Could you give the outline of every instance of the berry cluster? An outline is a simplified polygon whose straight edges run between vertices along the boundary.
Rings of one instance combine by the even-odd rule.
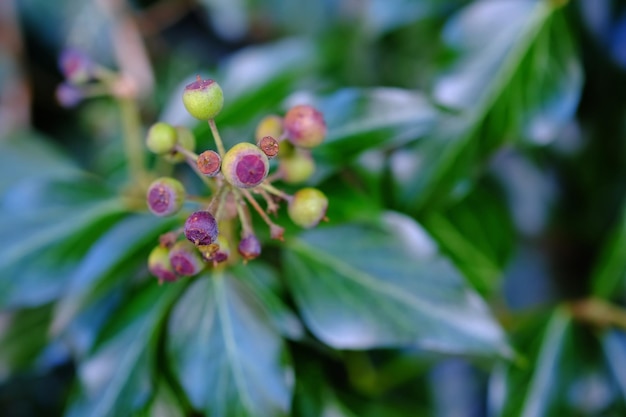
[[[193,117],[208,122],[215,140],[216,150],[205,150],[199,154],[195,153],[195,139],[193,133],[184,127],[175,127],[163,122],[156,123],[148,131],[146,143],[149,150],[173,163],[187,162],[212,192],[210,197],[205,199],[188,196],[182,183],[173,178],[163,177],[152,182],[147,191],[147,205],[156,216],[172,216],[181,210],[186,200],[200,201],[202,207],[188,216],[182,228],[162,235],[158,246],[153,249],[148,260],[149,270],[161,281],[173,281],[183,276],[194,276],[209,265],[216,266],[230,259],[230,249],[235,240],[230,233],[219,233],[222,228],[230,230],[230,221],[238,217],[241,228],[236,250],[245,262],[258,257],[261,252],[261,245],[252,225],[250,206],[268,226],[271,238],[283,240],[284,229],[272,221],[269,215],[277,212],[281,199],[288,203],[288,215],[295,224],[305,228],[315,227],[325,216],[329,201],[322,192],[314,188],[303,188],[291,196],[273,185],[275,179],[293,184],[305,181],[314,173],[315,166],[310,150],[322,143],[326,134],[326,127],[322,114],[311,106],[299,105],[290,109],[283,118],[273,115],[264,118],[258,125],[255,134],[257,143],[241,142],[225,150],[214,120],[222,108],[224,99],[221,87],[214,80],[203,80],[198,75],[197,80],[186,86],[182,97],[184,106]],[[262,208],[255,195],[265,201],[266,209]],[[277,166],[270,175],[272,164]]]

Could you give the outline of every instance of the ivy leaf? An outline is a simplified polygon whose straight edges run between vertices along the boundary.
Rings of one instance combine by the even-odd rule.
[[[209,414],[227,417],[271,417],[286,416],[289,411],[293,380],[293,372],[285,355],[285,347],[278,333],[273,327],[267,313],[251,291],[233,273],[226,272],[200,277],[189,289],[177,304],[169,323],[168,356],[193,406]]]
[[[100,335],[100,339],[93,352],[81,363],[78,371],[80,382],[80,387],[77,398],[72,401],[66,413],[67,417],[89,416],[94,417],[114,417],[128,415],[141,409],[148,401],[152,393],[151,372],[156,353],[156,342],[160,325],[172,302],[180,293],[184,286],[181,282],[164,286],[159,286],[153,283],[138,293],[131,296],[121,310],[117,312]]]
[[[355,224],[312,230],[289,242],[284,258],[286,279],[291,288],[298,306],[309,329],[326,344],[339,349],[360,349],[397,346],[418,346],[436,351],[488,355],[512,355],[504,334],[478,295],[465,285],[463,279],[448,261],[427,250],[419,250],[427,246],[413,229],[418,228],[408,220],[401,228]]]

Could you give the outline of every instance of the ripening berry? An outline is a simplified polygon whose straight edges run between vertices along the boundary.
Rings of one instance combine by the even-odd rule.
[[[315,163],[310,154],[311,153],[299,151],[286,158],[281,158],[279,165],[279,172],[283,181],[290,184],[302,183],[310,178],[315,171]]]
[[[172,126],[163,122],[157,122],[151,126],[148,132],[146,140],[146,145],[151,152],[161,155],[174,151],[177,141],[177,130]]]
[[[258,143],[264,136],[270,136],[276,138],[281,138],[283,131],[283,120],[280,116],[274,115],[268,115],[261,120],[257,126],[255,133],[255,139]]]
[[[209,245],[215,242],[218,236],[218,228],[217,223],[213,215],[207,211],[196,211],[187,218],[184,228],[184,232],[187,239],[197,246],[204,246]]]
[[[290,109],[285,116],[284,121],[284,128],[288,139],[295,147],[310,148],[315,147],[322,143],[326,135],[326,125],[322,114],[313,107],[306,105],[299,105]]]
[[[271,136],[265,136],[259,141],[258,141],[257,145],[266,155],[270,159],[274,158],[279,152],[279,144],[277,140]]]
[[[82,90],[77,87],[73,85],[66,83],[62,83],[57,86],[55,94],[58,102],[62,107],[67,108],[73,108],[84,99],[84,94]]]
[[[222,165],[221,169],[224,176],[227,181],[234,186],[241,188],[251,188],[259,185],[266,178],[269,171],[269,161],[267,157],[259,147],[250,143],[243,142],[237,144],[227,151],[222,161]]]
[[[251,260],[257,258],[261,253],[261,246],[260,242],[257,237],[253,234],[249,234],[243,238],[242,238],[238,246],[238,251],[245,261]]]
[[[325,216],[328,206],[328,201],[326,196],[320,190],[313,188],[304,188],[295,193],[288,207],[288,215],[294,223],[304,228],[311,228],[317,225]]]
[[[156,246],[151,252],[148,258],[148,268],[151,274],[152,274],[161,281],[176,281],[178,278],[170,262],[169,253],[169,249],[161,246]]]
[[[197,165],[198,169],[201,173],[210,177],[214,177],[220,172],[221,166],[221,159],[218,153],[212,150],[207,150],[198,155],[197,161]]]
[[[147,201],[148,207],[153,214],[163,217],[172,215],[178,212],[182,207],[185,197],[185,188],[178,180],[167,177],[163,177],[154,181],[149,187],[147,193]]]
[[[211,79],[203,80],[197,75],[197,80],[187,85],[183,93],[183,103],[188,112],[197,119],[206,121],[214,118],[218,115],[222,108],[224,99],[222,90],[218,83]]]
[[[190,241],[179,241],[169,250],[169,260],[175,273],[182,276],[192,276],[197,274],[205,267],[197,248]]]
[[[63,51],[59,58],[59,67],[63,75],[68,82],[75,84],[81,84],[85,83],[91,79],[93,75],[94,63],[88,56],[81,51],[74,49],[68,49]]]
[[[193,152],[195,151],[196,143],[195,136],[191,130],[183,126],[175,126],[176,134],[176,145],[177,145],[188,151]],[[176,163],[185,162],[186,155],[173,149],[169,152],[163,155],[165,160],[171,163]]]

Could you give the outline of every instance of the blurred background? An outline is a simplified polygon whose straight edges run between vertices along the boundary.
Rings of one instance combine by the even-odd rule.
[[[413,223],[433,250],[460,271],[462,285],[489,307],[490,316],[505,333],[515,359],[501,360],[497,349],[475,349],[468,338],[443,348],[426,343],[405,344],[384,340],[352,349],[333,345],[312,327],[297,290],[281,290],[281,298],[290,309],[299,311],[313,341],[286,336],[297,380],[289,416],[626,416],[626,221],[624,217],[626,182],[626,0],[78,0],[4,0],[0,4],[0,180],[2,198],[0,230],[0,346],[0,416],[123,415],[216,415],[185,398],[180,385],[165,396],[155,390],[101,414],[82,414],[71,407],[84,351],[103,336],[83,329],[106,318],[89,316],[78,334],[79,355],[50,330],[70,286],[69,278],[113,220],[107,219],[63,236],[51,233],[45,243],[21,241],[40,225],[15,221],[18,212],[41,209],[52,200],[68,217],[100,191],[89,182],[99,177],[110,193],[126,182],[122,117],[115,97],[80,98],[77,103],[60,105],[57,88],[65,81],[57,60],[67,48],[79,49],[101,65],[128,75],[144,129],[159,119],[193,128],[202,147],[210,144],[207,127],[193,122],[180,103],[181,88],[198,74],[218,80],[224,89],[226,106],[217,121],[227,143],[251,135],[262,115],[284,111],[292,103],[305,100],[322,109],[329,126],[329,140],[315,153],[318,170],[310,182],[329,194],[332,222],[388,221],[391,213]],[[144,244],[113,276],[139,276],[148,245]],[[46,180],[81,170],[81,180],[41,193]],[[265,262],[288,276],[279,248],[269,248]],[[367,267],[384,277],[397,266],[380,257]],[[134,290],[124,287],[107,299],[108,313]],[[445,299],[456,290],[438,288],[435,275],[426,292]],[[419,327],[421,315],[406,318]],[[66,197],[77,204],[65,207]]]

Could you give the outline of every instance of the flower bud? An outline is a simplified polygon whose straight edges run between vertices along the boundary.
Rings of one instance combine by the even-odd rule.
[[[172,267],[177,274],[183,276],[192,276],[197,274],[204,268],[204,264],[200,255],[196,247],[188,241],[178,241],[171,249],[169,255],[169,259]]]
[[[146,140],[146,145],[151,152],[161,155],[174,151],[177,141],[177,130],[172,126],[163,122],[157,122],[151,126],[148,132]]]
[[[169,249],[161,246],[156,246],[151,252],[148,258],[148,268],[151,274],[152,274],[161,281],[176,281],[178,278],[170,262],[169,253]]]
[[[221,159],[218,153],[211,150],[207,150],[198,155],[197,161],[197,165],[198,169],[201,173],[210,177],[214,177],[220,172],[221,166]]]
[[[287,183],[292,184],[301,183],[309,179],[315,171],[315,162],[309,153],[301,152],[295,152],[293,155],[287,158],[281,158],[279,165],[279,170],[282,180]]]
[[[243,238],[242,238],[238,246],[238,251],[245,261],[248,261],[257,258],[261,253],[261,246],[260,242],[257,237],[253,234],[249,234]]]
[[[320,191],[314,188],[304,188],[295,193],[288,207],[288,215],[294,223],[304,228],[311,228],[315,226],[325,217],[328,206],[328,201],[326,196]]]
[[[256,128],[255,135],[255,139],[258,143],[264,136],[270,136],[276,138],[281,138],[283,131],[283,120],[280,116],[274,115],[268,115],[260,121]]]
[[[306,105],[299,105],[290,109],[285,116],[284,123],[284,128],[288,139],[295,147],[310,148],[315,147],[322,143],[326,135],[326,125],[322,114],[313,107]]]
[[[267,157],[259,147],[250,143],[243,142],[237,144],[227,151],[222,162],[222,172],[226,180],[234,186],[241,188],[252,188],[259,185],[266,178],[269,171],[269,161]]]
[[[185,188],[178,180],[167,177],[163,177],[156,180],[149,186],[147,194],[147,201],[148,207],[153,214],[163,217],[172,215],[176,213],[181,209],[184,202],[185,194]]]
[[[207,211],[196,211],[187,218],[184,228],[184,232],[187,239],[197,246],[204,246],[209,245],[216,241],[218,234],[218,228],[217,223],[213,215]]]
[[[222,108],[224,99],[222,90],[218,83],[211,79],[203,80],[198,75],[197,80],[187,85],[183,93],[183,103],[188,112],[197,119],[206,121],[214,118],[218,115]]]
[[[191,130],[183,126],[175,126],[176,134],[176,144],[186,150],[191,152],[195,152],[196,143],[195,136]],[[173,149],[168,153],[164,154],[163,156],[165,160],[171,163],[179,163],[185,161],[186,156],[184,154]]]

